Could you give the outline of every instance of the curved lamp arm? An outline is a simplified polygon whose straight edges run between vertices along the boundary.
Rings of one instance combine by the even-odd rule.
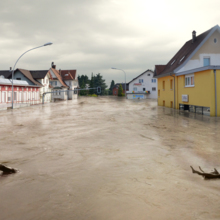
[[[45,44],[34,48],[30,49],[25,52],[19,57],[15,63],[15,64],[12,71],[12,110],[13,108],[13,100],[14,102],[13,97],[13,83],[14,73],[15,67],[18,62],[23,55],[32,50],[42,47],[50,45],[53,45],[51,44],[53,43],[49,42]]]

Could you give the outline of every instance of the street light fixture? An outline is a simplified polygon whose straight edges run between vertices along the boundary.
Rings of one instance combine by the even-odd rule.
[[[14,100],[13,93],[13,83],[14,73],[15,67],[20,58],[25,54],[30,51],[41,47],[52,45],[52,44],[53,43],[49,42],[47,43],[46,43],[43,45],[30,49],[23,53],[17,60],[13,68],[12,73],[12,110],[13,108],[13,100],[14,102],[13,98]]]
[[[126,72],[122,69],[120,69],[113,67],[110,69],[120,70],[124,72],[125,76],[125,100],[126,98]]]

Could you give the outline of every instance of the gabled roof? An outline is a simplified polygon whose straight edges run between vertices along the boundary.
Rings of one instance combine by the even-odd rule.
[[[63,80],[76,80],[76,70],[61,70],[61,75]]]
[[[68,87],[62,79],[61,75],[59,74],[59,70],[57,70],[53,68],[51,68],[52,73],[53,72],[56,77],[56,79],[58,79],[62,86],[67,87]],[[55,79],[54,77],[53,79]]]
[[[119,88],[119,85],[121,84],[124,91],[125,89],[125,83],[120,83],[116,83],[113,88],[114,89],[115,88]],[[126,82],[126,90],[128,90],[128,84]]]
[[[162,75],[171,74],[173,73],[185,65],[188,61],[206,41],[217,29],[220,30],[220,28],[217,24],[216,26],[197,36],[194,42],[192,42],[192,39],[188,40],[181,48],[172,58],[167,64],[168,65],[156,65],[154,74],[155,77]],[[164,70],[162,71],[156,71],[158,70],[156,67],[157,66],[164,66]]]
[[[151,70],[149,69],[147,70],[136,77],[129,82],[127,83],[129,84],[133,81],[140,77],[141,76],[148,72],[155,73]]]
[[[154,71],[155,75],[160,75],[160,73],[162,73],[166,66],[167,65],[155,65],[155,70]]]
[[[33,70],[35,71],[30,71],[31,74],[34,79],[44,79],[48,72],[48,70]]]
[[[26,79],[27,78],[36,85],[40,86],[41,88],[43,85],[34,79],[31,74],[29,70],[22,69],[18,69],[15,71],[20,71],[25,77],[26,75]]]
[[[0,73],[0,77],[2,74],[5,78],[9,78],[11,76],[12,72],[8,70],[1,70]]]
[[[35,80],[32,76],[30,71],[28,70],[18,68],[18,69],[15,70],[14,73],[17,71],[19,71],[28,79],[33,83],[38,86],[42,87],[43,85]],[[0,71],[0,75],[2,75],[6,78],[8,79],[12,78],[12,71],[7,70],[7,71],[2,70],[4,71]]]

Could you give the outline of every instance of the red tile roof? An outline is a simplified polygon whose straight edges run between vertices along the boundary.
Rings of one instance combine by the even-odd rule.
[[[57,78],[60,82],[62,86],[67,87],[68,87],[62,79],[61,75],[59,74],[59,70],[57,70],[53,68],[51,68],[51,69]]]
[[[75,80],[76,78],[76,70],[61,70],[61,75],[64,81],[65,80]]]

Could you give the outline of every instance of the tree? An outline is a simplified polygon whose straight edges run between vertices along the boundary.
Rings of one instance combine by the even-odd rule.
[[[101,95],[104,95],[105,93],[105,89],[107,88],[107,84],[106,86],[105,81],[102,77],[100,73],[99,73],[95,76],[94,77],[94,87],[101,87]],[[97,91],[95,91],[95,94],[97,94]]]
[[[85,89],[85,84],[83,79],[80,86],[80,89]],[[80,94],[81,96],[86,95],[86,91],[84,90],[80,90]]]
[[[91,75],[90,86],[90,88],[94,88],[94,81],[93,72]],[[90,89],[89,92],[89,94],[94,94],[94,89]]]
[[[113,88],[115,84],[114,80],[112,80],[111,83],[109,90],[109,95],[113,95]]]
[[[123,96],[123,89],[121,84],[120,83],[118,90],[118,96]]]

